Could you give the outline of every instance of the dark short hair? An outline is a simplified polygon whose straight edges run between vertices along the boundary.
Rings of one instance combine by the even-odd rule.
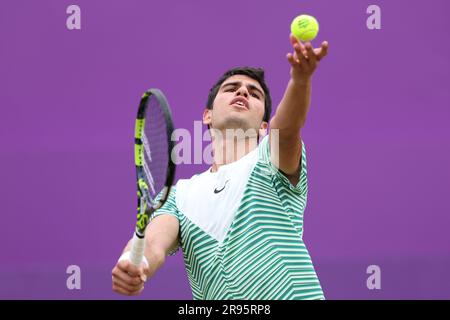
[[[210,90],[209,93],[207,103],[206,105],[207,109],[213,109],[213,103],[215,99],[220,87],[223,83],[226,80],[230,77],[236,75],[244,75],[249,77],[255,80],[259,83],[263,90],[265,94],[265,110],[264,114],[263,121],[269,122],[270,119],[272,103],[269,90],[265,82],[264,75],[264,71],[262,68],[244,67],[235,67],[225,72],[222,76]]]

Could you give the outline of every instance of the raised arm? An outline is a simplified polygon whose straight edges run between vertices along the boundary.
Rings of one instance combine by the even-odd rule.
[[[302,147],[301,142],[301,129],[305,123],[311,99],[311,82],[312,76],[320,60],[325,57],[328,51],[328,42],[323,42],[321,48],[314,49],[309,42],[303,44],[299,41],[291,34],[289,38],[295,52],[287,54],[287,59],[291,65],[289,81],[283,97],[277,108],[276,112],[270,122],[270,139],[271,159],[274,164],[288,177],[292,184],[297,184],[299,177],[299,168]],[[277,130],[275,135],[273,130]]]

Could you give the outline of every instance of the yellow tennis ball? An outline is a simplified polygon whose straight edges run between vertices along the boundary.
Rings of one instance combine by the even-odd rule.
[[[319,25],[317,21],[313,16],[305,15],[299,15],[292,20],[291,27],[291,33],[298,39],[302,41],[310,41],[314,39],[317,35],[319,30]]]

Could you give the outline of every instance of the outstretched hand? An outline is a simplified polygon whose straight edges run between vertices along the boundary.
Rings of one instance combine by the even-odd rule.
[[[287,53],[287,58],[291,66],[291,77],[294,82],[303,83],[309,81],[317,67],[318,63],[327,55],[328,51],[328,42],[326,41],[322,42],[321,48],[313,48],[310,42],[303,43],[296,38],[293,34],[290,34],[290,40],[293,47],[294,51],[293,53]]]

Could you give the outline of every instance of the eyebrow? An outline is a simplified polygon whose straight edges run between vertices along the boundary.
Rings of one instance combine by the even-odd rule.
[[[256,86],[252,84],[247,84],[247,88],[250,90],[254,90],[259,92],[262,96],[264,98],[265,96],[263,91],[262,91]],[[222,89],[228,86],[233,86],[233,87],[237,86],[241,86],[242,84],[242,82],[241,81],[238,81],[234,82],[229,82],[222,85]]]

